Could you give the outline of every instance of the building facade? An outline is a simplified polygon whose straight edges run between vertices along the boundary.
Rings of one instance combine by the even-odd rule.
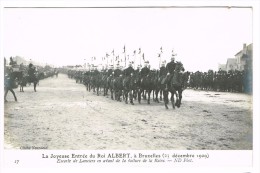
[[[242,71],[248,69],[252,69],[252,61],[253,51],[252,53],[253,49],[253,45],[252,43],[248,45],[244,44],[243,45],[243,49],[236,54],[235,53],[235,57],[237,62],[237,70]]]

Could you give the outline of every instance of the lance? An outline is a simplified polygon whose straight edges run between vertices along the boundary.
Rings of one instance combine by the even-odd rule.
[[[159,69],[161,65],[161,54],[160,53],[158,54],[159,60]]]

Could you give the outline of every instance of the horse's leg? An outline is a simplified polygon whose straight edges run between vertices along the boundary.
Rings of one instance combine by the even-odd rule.
[[[179,109],[180,105],[179,94],[178,90],[175,90],[176,98],[176,104],[175,104]]]
[[[143,90],[143,99],[146,100],[146,95],[147,91],[145,90]]]
[[[115,100],[118,101],[119,101],[119,90],[117,88],[115,91]]]
[[[120,101],[121,102],[122,90],[119,89],[118,97],[118,101]]]
[[[113,88],[110,88],[111,95],[111,99],[114,100],[113,96],[113,92],[114,92]]]
[[[17,98],[14,91],[12,90],[14,89],[9,89],[13,95],[15,99],[16,102],[17,100]]]
[[[36,88],[37,82],[34,82],[34,90],[36,93]]]
[[[151,91],[153,92],[153,101],[156,101],[154,96],[155,94],[155,90]]]
[[[5,102],[7,102],[6,97],[9,90],[7,88],[3,89],[5,90],[4,99]]]
[[[141,96],[142,90],[140,89],[138,89],[138,99],[139,105],[141,102]]]
[[[177,94],[175,90],[173,90],[171,98],[171,101],[173,109],[175,109],[175,104],[174,95],[175,93],[177,98]]]
[[[147,91],[148,97],[147,103],[150,104],[150,100],[151,90],[149,90]]]
[[[158,104],[159,102],[158,96],[159,92],[159,89],[156,89],[155,93],[156,97],[156,99],[155,99]]]
[[[168,102],[168,98],[167,100],[168,96],[168,91],[163,90],[164,100],[166,110],[167,108],[168,110],[168,104],[167,106]]]
[[[134,105],[133,100],[133,93],[132,92],[134,91],[130,90],[129,95],[130,99],[130,103],[133,105]]]
[[[125,103],[128,104],[128,91],[125,91],[124,96],[125,94]]]
[[[182,89],[180,89],[178,90],[179,96],[179,101],[177,107],[179,108],[181,104],[182,96]]]
[[[161,90],[159,91],[160,95],[160,101],[162,101],[162,94],[163,90]]]
[[[125,90],[122,91],[123,100],[125,100]]]

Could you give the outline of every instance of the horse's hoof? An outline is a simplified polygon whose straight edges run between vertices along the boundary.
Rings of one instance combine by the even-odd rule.
[[[165,108],[168,109],[168,107],[169,106],[165,105]]]
[[[132,103],[131,101],[131,105],[134,105],[133,101]]]

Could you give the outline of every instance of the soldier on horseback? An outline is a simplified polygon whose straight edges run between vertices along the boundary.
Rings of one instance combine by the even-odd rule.
[[[149,62],[150,61],[146,61],[144,66],[145,67],[141,69],[141,76],[142,78],[146,76],[150,73],[150,69],[148,68]]]
[[[173,75],[175,68],[176,65],[175,60],[175,55],[173,54],[171,58],[171,61],[166,65],[166,69],[168,74]]]
[[[11,65],[12,66],[17,64],[16,61],[15,62],[11,56],[10,59],[9,65]]]
[[[159,75],[160,77],[165,76],[166,76],[167,72],[167,70],[165,66],[165,62],[163,62],[161,68],[160,66]]]
[[[6,68],[4,80],[4,88],[5,92],[4,97],[4,101],[7,102],[6,98],[7,96],[8,91],[12,91],[11,92],[13,95],[15,99],[16,102],[17,100],[17,98],[14,91],[13,92],[13,87],[15,80],[14,82],[15,78],[13,76],[12,78],[11,72],[12,74],[12,69],[10,68],[11,69]]]
[[[119,77],[122,73],[121,69],[120,68],[119,64],[118,63],[114,72],[114,77]]]
[[[128,100],[128,93],[129,95],[130,102],[133,106],[134,103],[133,102],[133,95],[132,91],[133,87],[132,89],[133,86],[132,86],[134,71],[135,73],[134,67],[133,69],[132,64],[130,61],[128,68],[125,69],[123,73],[124,73],[125,77],[123,81],[124,93],[125,97],[125,101],[126,105],[128,103],[127,98]]]
[[[134,76],[139,76],[140,74],[141,69],[141,65],[138,65],[137,68],[134,73],[136,75]]]
[[[30,78],[30,81],[33,81],[36,77],[36,70],[32,63],[29,64],[28,74]]]
[[[135,71],[132,66],[132,64],[130,61],[128,68],[127,67],[124,71],[124,75],[127,77],[130,77],[132,73],[133,75]]]

